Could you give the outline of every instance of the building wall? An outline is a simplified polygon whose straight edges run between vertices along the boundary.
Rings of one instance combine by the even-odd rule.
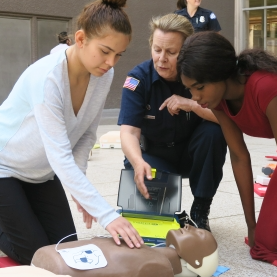
[[[225,36],[233,45],[234,43],[234,29],[235,21],[234,23],[235,9],[235,1],[225,0],[203,0],[201,6],[204,8],[211,10],[215,13],[220,24],[222,29],[221,34]]]
[[[126,77],[128,71],[138,64],[145,60],[150,58],[150,51],[148,42],[149,34],[149,30],[148,26],[150,19],[154,16],[162,15],[174,11],[176,7],[177,0],[128,0],[126,9],[131,21],[133,29],[133,38],[131,43],[119,62],[115,68],[115,77],[105,107],[107,109],[113,109],[120,108],[121,93],[121,89]],[[34,0],[0,0],[0,14],[26,14],[31,15],[57,17],[73,19],[71,22],[71,30],[75,29],[76,16],[81,12],[83,6],[92,1],[84,0]],[[211,10],[217,15],[222,28],[222,34],[226,36],[232,43],[234,40],[234,1],[226,0],[204,0],[201,6]],[[33,48],[37,47],[36,41],[32,41]],[[32,60],[36,60],[35,55]]]
[[[91,1],[85,0],[44,0],[0,0],[0,12],[18,13],[40,15],[48,16],[67,17],[75,17],[81,10],[84,5]]]

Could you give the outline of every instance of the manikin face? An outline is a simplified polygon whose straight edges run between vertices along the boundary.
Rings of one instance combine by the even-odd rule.
[[[192,237],[197,237],[198,239],[202,239],[205,235],[205,231],[202,230],[204,229],[196,228],[191,228],[190,226],[186,225],[184,227],[176,230],[172,230],[172,233],[174,233],[176,237],[179,237],[181,241],[183,237],[188,235],[190,232]]]
[[[201,4],[201,0],[187,0],[187,6],[193,7],[194,8],[198,8]]]
[[[166,240],[166,245],[175,248],[178,255],[188,263],[196,268],[200,268],[204,257],[205,258],[213,253],[217,250],[217,244],[212,234],[206,230],[200,229],[190,225],[186,224],[184,227],[177,230],[170,230],[167,235]]]
[[[195,273],[200,276],[212,276],[216,269],[218,265],[218,256],[217,243],[214,238],[212,234],[206,230],[200,229],[190,225],[186,224],[184,227],[177,230],[170,230],[167,235],[166,240],[166,245],[175,249],[179,257],[187,263],[186,266],[188,270]],[[181,276],[190,276],[192,275],[185,274]]]
[[[100,37],[94,37],[90,39],[85,38],[79,45],[80,51],[80,60],[83,66],[88,72],[97,77],[100,77],[113,67],[114,67],[126,49],[130,41],[130,36],[111,30],[109,30],[104,36]]]
[[[177,58],[181,48],[183,42],[183,38],[181,34],[177,32],[168,32],[166,33],[158,29],[153,33],[153,42],[151,48],[151,52],[155,68],[159,75],[163,78],[168,81],[173,81],[177,80]]]
[[[202,84],[193,79],[191,79],[187,77],[182,74],[181,77],[182,82],[185,86],[185,87],[189,89],[192,95],[192,99],[198,103],[203,108],[207,108],[212,109],[216,108],[224,97],[225,96],[227,87],[226,86],[226,82],[222,81],[214,83],[206,83]]]

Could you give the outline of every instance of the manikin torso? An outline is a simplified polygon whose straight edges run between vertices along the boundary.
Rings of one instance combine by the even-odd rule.
[[[107,265],[105,267],[88,270],[78,270],[68,267],[59,253],[55,249],[55,245],[46,246],[38,250],[35,254],[32,260],[32,265],[37,267],[46,269],[56,274],[65,274],[74,277],[91,277],[95,276],[100,277],[150,277],[154,276],[165,277],[171,277],[175,276],[182,277],[195,277],[198,275],[202,277],[210,277],[215,272],[218,265],[218,257],[217,244],[211,233],[205,230],[200,229],[188,225],[178,230],[170,230],[167,235],[166,242],[167,247],[160,247],[154,248],[144,245],[139,249],[131,249],[125,244],[123,240],[121,246],[117,246],[114,242],[112,238],[103,238],[97,237],[90,240],[84,240],[59,244],[59,249],[72,248],[88,244],[93,244],[99,247],[102,251],[107,261]]]

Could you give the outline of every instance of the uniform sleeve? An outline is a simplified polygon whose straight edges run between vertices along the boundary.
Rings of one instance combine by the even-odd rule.
[[[46,84],[44,88],[44,100],[41,104],[37,104],[34,109],[35,116],[48,160],[53,170],[63,184],[68,190],[91,215],[96,217],[101,226],[105,228],[111,222],[119,216],[115,211],[102,197],[86,177],[80,168],[84,168],[84,164],[82,152],[86,152],[93,139],[88,141],[88,137],[90,134],[90,130],[86,133],[79,145],[74,151],[77,156],[77,161],[81,164],[79,168],[75,162],[71,148],[71,144],[67,135],[67,131],[63,111],[63,101],[57,87],[54,83],[49,81]],[[82,143],[83,150],[80,149]]]
[[[120,112],[118,121],[118,125],[128,125],[136,127],[141,128],[144,115],[145,111],[145,82],[144,78],[138,76],[137,74],[129,73],[123,86]],[[136,82],[139,81],[138,85],[134,88],[128,87],[128,78],[134,78]]]
[[[264,113],[266,113],[267,108],[272,99],[277,96],[277,75],[271,74],[267,74],[262,78],[260,78],[254,83],[253,88],[254,92],[253,96],[256,97],[256,101],[263,112]]]
[[[210,12],[209,19],[208,30],[210,31],[214,31],[219,32],[221,29],[220,25],[216,16],[213,12],[211,14]]]

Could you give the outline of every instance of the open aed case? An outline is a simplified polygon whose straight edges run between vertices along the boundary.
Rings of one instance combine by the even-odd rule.
[[[129,221],[138,232],[146,244],[153,245],[164,243],[168,231],[172,229],[179,229],[180,227],[178,219],[174,212],[180,211],[181,206],[182,186],[182,179],[181,175],[169,173],[153,169],[152,170],[152,180],[144,179],[144,182],[148,190],[150,197],[149,199],[145,199],[143,195],[138,190],[134,181],[134,170],[130,169],[122,169],[119,188],[117,205],[121,207],[122,209],[118,211],[121,215]]]

